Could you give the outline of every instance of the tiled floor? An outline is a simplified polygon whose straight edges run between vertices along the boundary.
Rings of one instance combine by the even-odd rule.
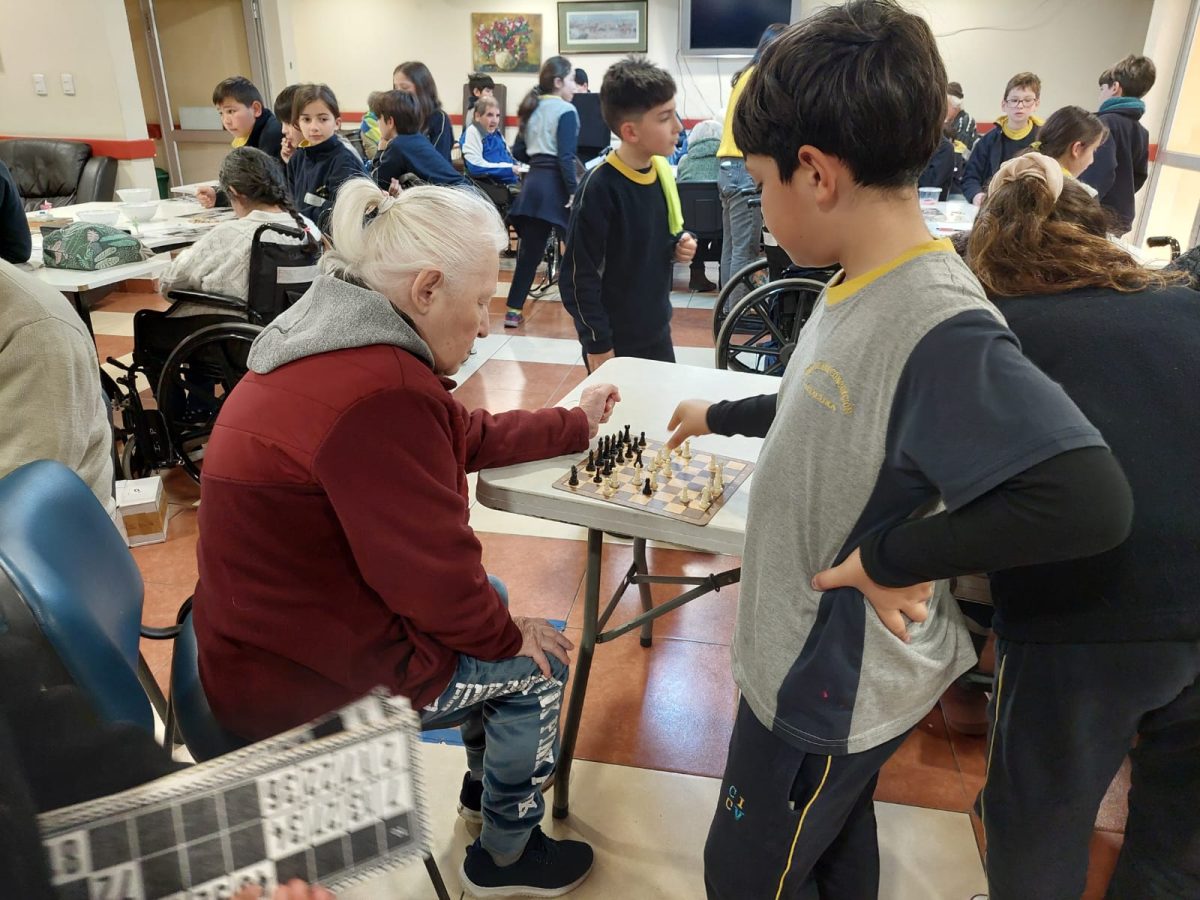
[[[737,702],[728,658],[737,600],[737,587],[701,599],[658,620],[653,648],[643,649],[633,634],[602,646],[596,652],[577,751],[579,759],[569,824],[547,821],[548,829],[585,836],[597,846],[599,865],[578,897],[695,898],[703,895],[700,858]],[[883,770],[876,795],[884,868],[882,897],[965,899],[984,889],[978,820],[970,810],[984,775],[984,740],[950,733],[939,708],[930,712]],[[507,273],[502,271],[491,309],[493,334],[477,342],[475,353],[459,375],[456,395],[465,405],[497,411],[552,405],[577,385],[585,374],[569,316],[554,298],[529,304],[521,329],[502,329]],[[513,613],[566,620],[568,635],[577,638],[585,554],[584,529],[498,512],[473,503],[470,517],[483,545],[485,567],[508,583]],[[145,622],[166,625],[195,585],[198,487],[179,469],[164,474],[171,514],[168,542],[133,550],[146,584]],[[456,897],[461,849],[471,838],[453,812],[463,765],[460,749],[425,744],[423,751],[437,855]],[[712,366],[711,295],[688,295],[683,268],[677,270],[673,333],[681,363]],[[100,302],[93,316],[100,358],[128,356],[132,349],[132,313],[139,308],[162,308],[162,298],[152,293],[114,293]],[[1128,776],[1124,771],[1113,785],[1098,818],[1087,897],[1101,897],[1122,839]],[[734,559],[652,546],[650,568],[659,572],[705,574],[738,565]],[[351,898],[432,896],[422,869],[418,867],[350,891]],[[603,588],[610,592],[632,556],[628,542],[610,540]],[[161,683],[169,667],[169,645],[144,643],[144,651]],[[636,608],[635,596],[625,599],[614,621]]]

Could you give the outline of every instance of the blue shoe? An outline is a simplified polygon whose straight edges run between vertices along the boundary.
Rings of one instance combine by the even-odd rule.
[[[520,327],[523,323],[523,314],[519,311],[510,309],[506,312],[504,324],[504,328],[515,328]]]

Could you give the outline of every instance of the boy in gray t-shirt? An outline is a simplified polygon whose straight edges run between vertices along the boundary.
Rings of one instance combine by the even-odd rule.
[[[932,240],[916,200],[916,180],[938,144],[947,79],[927,23],[886,0],[861,0],[822,11],[784,32],[765,52],[735,112],[734,134],[762,195],[764,218],[778,242],[799,265],[844,267],[806,323],[776,395],[717,405],[687,400],[674,414],[672,442],[709,431],[766,436],[752,483],[733,665],[742,696],[718,806],[704,855],[709,898],[875,897],[878,890],[878,855],[872,797],[879,770],[952,680],[975,662],[969,637],[941,578],[1099,552],[1123,540],[1129,524],[1128,487],[1099,434],[1060,389],[1022,356],[1018,343],[948,241]]]

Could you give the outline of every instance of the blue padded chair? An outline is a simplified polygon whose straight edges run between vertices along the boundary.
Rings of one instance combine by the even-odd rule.
[[[195,759],[200,762],[222,755],[245,746],[250,743],[225,730],[217,723],[209,705],[199,677],[197,643],[190,610],[190,599],[180,611],[180,628],[172,658],[170,682],[170,703],[167,723],[168,733],[175,726]]]
[[[0,572],[9,583],[3,587],[10,602],[18,596],[60,659],[69,677],[88,695],[98,713],[108,721],[132,723],[154,733],[151,702],[139,678],[139,644],[144,584],[129,550],[107,513],[86,485],[68,466],[42,459],[19,468],[0,480]]]

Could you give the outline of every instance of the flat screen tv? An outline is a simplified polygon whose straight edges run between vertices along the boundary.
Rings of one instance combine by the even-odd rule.
[[[771,23],[795,21],[799,14],[799,0],[680,0],[680,47],[685,54],[697,56],[720,56],[743,57],[752,56],[762,32]]]

